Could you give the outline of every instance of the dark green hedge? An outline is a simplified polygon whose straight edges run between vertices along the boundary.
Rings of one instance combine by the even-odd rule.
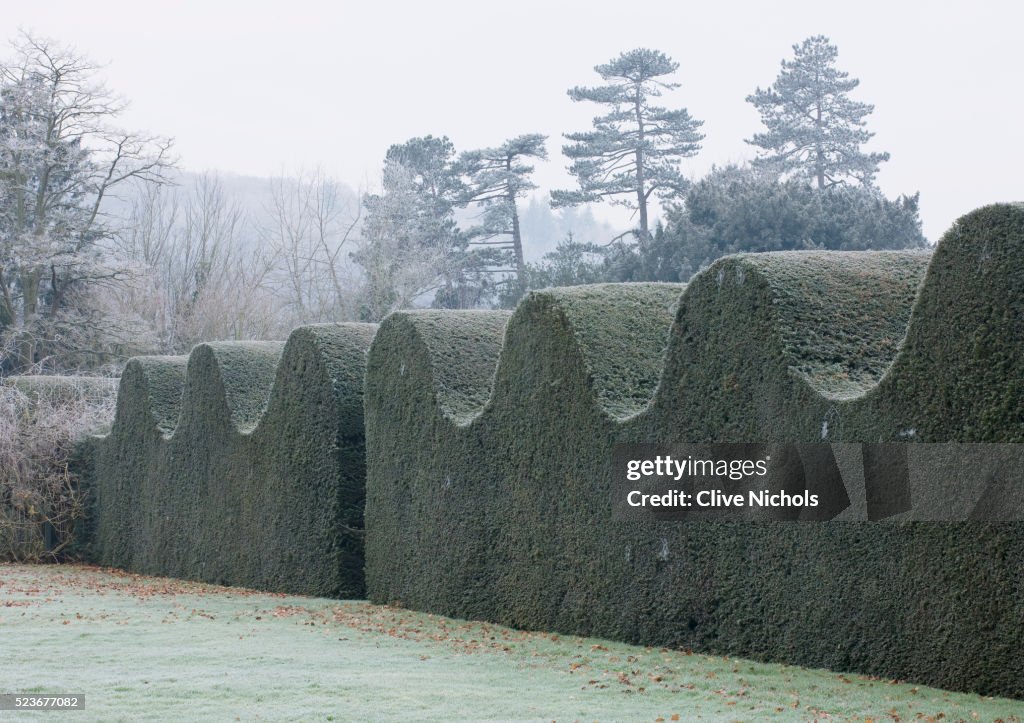
[[[1001,205],[980,209],[958,221],[933,254],[886,252],[777,254],[727,257],[694,279],[687,288],[653,284],[548,290],[530,293],[512,316],[399,313],[384,322],[369,352],[366,389],[367,466],[367,581],[370,598],[448,615],[484,619],[512,625],[882,675],[989,694],[1024,696],[1024,528],[1018,523],[863,522],[863,506],[851,508],[843,520],[824,523],[613,523],[608,462],[616,442],[789,441],[1021,441],[1024,436],[1024,207]],[[460,414],[444,401],[448,390],[459,389],[462,378],[472,401]]]
[[[141,572],[305,594],[358,598],[364,594],[362,521],[365,471],[362,395],[366,351],[377,326],[365,324],[301,326],[286,342],[200,344],[188,357],[144,357],[131,360],[122,376],[115,422],[108,437],[91,440],[84,455],[93,500],[87,539],[94,561]]]

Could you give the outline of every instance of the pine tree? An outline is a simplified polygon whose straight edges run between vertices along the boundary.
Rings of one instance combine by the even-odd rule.
[[[867,187],[872,185],[880,163],[889,160],[889,153],[864,153],[860,147],[875,135],[866,130],[864,118],[874,110],[873,105],[853,101],[847,95],[860,83],[835,67],[838,51],[826,36],[814,36],[793,47],[795,59],[781,62],[782,71],[769,89],[758,88],[746,98],[760,113],[766,132],[756,134],[747,142],[763,149],[754,163],[781,175],[804,176],[823,189],[854,179]]]
[[[480,223],[469,231],[472,245],[486,247],[496,253],[498,266],[512,265],[515,271],[515,287],[520,294],[524,288],[526,271],[517,202],[525,193],[538,187],[528,178],[535,168],[523,161],[529,158],[547,159],[546,136],[538,134],[529,134],[510,139],[500,146],[463,153],[459,163],[460,170],[468,177],[468,190],[464,202],[477,204],[481,209]]]
[[[592,131],[564,135],[572,144],[563,147],[563,152],[572,162],[569,171],[578,179],[579,191],[552,191],[552,205],[556,207],[605,200],[639,211],[639,238],[649,238],[648,203],[652,195],[663,199],[685,191],[686,181],[680,170],[680,159],[696,155],[704,136],[698,131],[703,122],[691,118],[686,109],[672,110],[652,105],[650,99],[662,96],[663,91],[677,89],[679,84],[661,79],[678,70],[678,64],[658,50],[635,49],[606,64],[596,66],[595,70],[607,82],[604,86],[571,88],[568,92],[573,101],[591,101],[612,107],[608,114],[594,118]]]

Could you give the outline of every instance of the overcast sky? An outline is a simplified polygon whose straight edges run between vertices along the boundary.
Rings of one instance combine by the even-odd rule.
[[[773,82],[792,45],[814,34],[827,34],[839,48],[839,67],[862,81],[853,97],[876,106],[867,126],[877,134],[868,148],[892,153],[877,179],[887,195],[920,191],[925,235],[935,241],[956,217],[986,202],[1024,200],[1024,90],[1023,4],[1004,2],[727,2],[645,2],[640,13],[633,3],[544,1],[406,3],[292,0],[275,2],[51,0],[5,7],[0,18],[0,37],[13,38],[20,27],[71,46],[106,66],[103,73],[108,86],[132,102],[123,122],[133,128],[173,137],[184,169],[215,169],[260,176],[317,165],[354,187],[374,186],[387,146],[421,134],[449,135],[458,150],[498,144],[515,134],[548,133],[551,159],[535,176],[543,191],[572,185],[560,152],[562,133],[586,129],[597,108],[568,100],[567,87],[600,83],[593,67],[637,46],[661,50],[681,64],[676,78],[683,86],[663,100],[670,107],[685,107],[705,124],[706,139],[700,156],[683,162],[686,173],[696,178],[712,165],[752,158],[752,148],[743,141],[759,129],[758,115],[744,96]]]

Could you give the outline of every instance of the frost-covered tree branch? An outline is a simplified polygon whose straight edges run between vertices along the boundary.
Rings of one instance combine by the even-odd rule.
[[[18,371],[49,357],[68,367],[83,362],[74,356],[85,333],[80,324],[82,315],[92,317],[98,290],[121,274],[108,246],[117,227],[103,212],[105,199],[127,182],[162,183],[172,163],[171,140],[122,130],[115,123],[125,104],[96,80],[97,67],[82,56],[54,42],[24,33],[13,45],[13,56],[0,67],[0,339],[15,340],[15,352],[2,360],[3,370]],[[103,357],[106,323],[91,328],[95,338],[84,345]]]

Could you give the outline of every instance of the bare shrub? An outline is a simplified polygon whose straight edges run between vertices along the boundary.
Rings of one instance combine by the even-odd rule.
[[[0,385],[0,559],[21,562],[53,561],[64,558],[74,537],[74,530],[84,511],[84,494],[70,466],[77,442],[87,434],[102,431],[112,422],[116,392],[116,380],[108,378],[63,376],[20,376],[7,378]]]

